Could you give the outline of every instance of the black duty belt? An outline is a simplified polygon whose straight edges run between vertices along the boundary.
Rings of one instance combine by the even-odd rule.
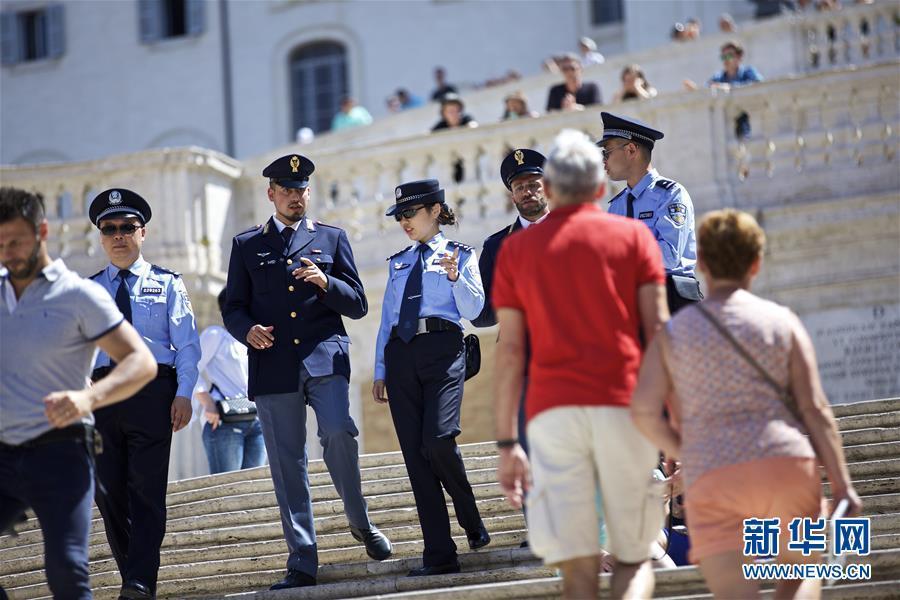
[[[172,365],[158,364],[157,378],[174,378],[177,374],[176,370]],[[105,366],[93,370],[91,376],[92,381],[96,382],[105,377],[112,371],[113,367],[109,366]]]
[[[428,317],[418,319],[417,335],[420,334],[445,331],[461,331],[460,326],[453,322],[439,317]],[[399,338],[398,328],[395,326],[391,328],[390,339]]]

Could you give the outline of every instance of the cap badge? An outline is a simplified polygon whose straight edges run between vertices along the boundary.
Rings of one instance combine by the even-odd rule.
[[[518,166],[520,166],[524,164],[524,154],[521,150],[517,150],[514,154],[514,158]]]
[[[121,204],[122,200],[121,194],[118,190],[114,190],[110,192],[108,199],[110,205],[117,205]]]
[[[395,195],[397,200],[399,200],[402,196],[402,191],[400,187],[397,187],[395,190]]]
[[[292,170],[293,173],[297,173],[299,171],[300,161],[298,156],[292,156],[290,160],[290,163]]]

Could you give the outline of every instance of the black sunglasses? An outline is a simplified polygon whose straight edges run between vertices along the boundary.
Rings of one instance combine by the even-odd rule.
[[[100,231],[102,235],[110,237],[114,236],[119,233],[125,236],[130,236],[137,230],[143,227],[133,224],[125,224],[120,226],[112,225],[107,225],[100,228]]]
[[[394,215],[396,221],[399,222],[403,219],[412,219],[416,215],[418,211],[425,207],[424,205],[413,208],[409,208],[399,212]]]

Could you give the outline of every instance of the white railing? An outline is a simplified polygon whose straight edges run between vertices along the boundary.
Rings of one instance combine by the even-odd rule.
[[[754,65],[767,79],[777,79],[851,66],[864,66],[900,56],[900,6],[896,1],[877,0],[871,5],[849,6],[834,12],[815,12],[783,16],[745,24],[737,35],[711,34],[690,42],[672,43],[639,52],[609,57],[604,64],[585,68],[584,78],[600,84],[605,100],[609,102],[620,85],[620,73],[625,66],[634,63],[642,66],[649,81],[663,94],[681,91],[683,79],[690,79],[701,85],[723,66],[719,59],[719,48],[726,40],[736,39],[746,47],[745,63]],[[370,126],[321,136],[301,150],[314,156],[329,151],[370,145],[425,134],[439,120],[437,104],[428,105],[379,119]],[[560,75],[541,73],[505,85],[478,90],[462,90],[467,109],[482,125],[499,122],[503,109],[503,97],[515,90],[523,91],[531,108],[543,113],[549,88],[562,80]],[[295,144],[274,150],[265,156],[273,157],[297,151]],[[633,104],[624,109],[630,113]]]

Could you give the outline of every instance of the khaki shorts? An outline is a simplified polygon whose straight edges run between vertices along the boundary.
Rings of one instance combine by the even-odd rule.
[[[599,554],[599,522],[595,501],[598,485],[602,495],[608,536],[608,550],[622,563],[637,564],[650,558],[651,546],[661,529],[663,520],[663,485],[653,480],[652,473],[658,462],[658,451],[633,425],[628,407],[583,407],[571,406],[542,411],[529,422],[527,431],[534,488],[528,494],[528,518],[529,540],[532,550],[548,564]]]

